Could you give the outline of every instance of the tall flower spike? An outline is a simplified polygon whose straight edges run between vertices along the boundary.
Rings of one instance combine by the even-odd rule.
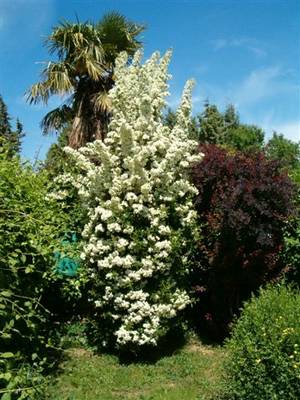
[[[143,51],[144,50],[140,49],[134,54],[134,56],[132,60],[132,65],[136,67],[140,65],[141,63],[141,61],[143,57]]]
[[[176,119],[178,126],[186,130],[189,127],[191,114],[192,104],[192,92],[193,88],[195,85],[195,81],[193,80],[188,80],[185,85],[183,92],[180,106],[176,114]]]

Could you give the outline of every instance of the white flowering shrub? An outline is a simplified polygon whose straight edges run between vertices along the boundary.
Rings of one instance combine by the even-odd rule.
[[[86,242],[82,256],[86,263],[93,287],[92,296],[95,307],[95,315],[103,341],[108,341],[119,347],[129,346],[156,345],[158,340],[180,318],[180,314],[191,301],[186,289],[189,269],[192,260],[189,255],[198,237],[196,218],[192,200],[198,190],[188,181],[188,166],[201,158],[196,152],[197,143],[188,139],[187,130],[190,121],[192,81],[187,83],[183,95],[181,105],[177,112],[177,122],[172,130],[162,124],[162,114],[168,93],[168,67],[170,52],[161,58],[157,52],[142,66],[140,61],[141,55],[136,55],[132,64],[128,66],[126,54],[122,54],[118,59],[115,71],[116,84],[110,93],[113,110],[113,115],[105,142],[97,140],[78,150],[66,148],[83,172],[75,179],[71,176],[65,177],[74,183],[88,208],[89,221],[82,232]]]

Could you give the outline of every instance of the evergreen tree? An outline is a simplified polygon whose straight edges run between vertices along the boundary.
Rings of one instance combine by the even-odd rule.
[[[238,114],[235,109],[234,105],[230,104],[226,107],[225,113],[224,111],[224,121],[226,128],[226,130],[234,128],[234,129],[238,127],[240,123]]]
[[[216,105],[211,105],[207,100],[204,105],[204,110],[198,118],[199,120],[199,125],[200,129],[199,134],[199,139],[200,143],[221,144],[224,142],[225,128],[224,117],[219,111]]]
[[[16,124],[16,129],[13,133],[12,131],[12,140],[11,142],[12,146],[12,150],[14,154],[20,154],[21,148],[21,143],[22,139],[25,135],[23,131],[23,125],[17,117]]]
[[[227,106],[227,107],[223,115],[225,128],[226,131],[224,136],[224,140],[223,144],[227,145],[230,148],[241,151],[248,151],[262,148],[264,139],[264,133],[262,129],[254,125],[242,124],[239,119],[238,113],[236,111],[234,106],[231,104]]]
[[[8,113],[7,107],[0,94],[0,148],[5,149],[9,158],[13,157],[15,155],[19,154],[21,149],[21,141],[24,136],[22,123],[17,118],[16,124],[16,128],[17,129],[13,130],[11,124],[11,118]]]
[[[199,128],[199,139],[200,143],[223,145],[233,150],[244,151],[250,151],[262,148],[264,139],[264,133],[262,129],[254,125],[241,124],[238,114],[233,105],[228,105],[224,113],[221,113],[218,109],[216,105],[212,105],[207,101],[204,106],[204,111],[198,117],[200,125]]]
[[[1,142],[10,140],[9,139],[11,134],[11,129],[10,118],[8,113],[6,104],[5,104],[1,95],[0,96],[0,132]]]

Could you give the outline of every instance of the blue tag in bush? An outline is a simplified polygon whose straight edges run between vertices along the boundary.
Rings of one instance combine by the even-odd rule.
[[[80,264],[73,259],[69,257],[60,255],[58,261],[56,271],[61,274],[72,277],[77,275],[77,270]]]
[[[77,271],[79,266],[79,262],[72,258],[58,251],[54,253],[54,255],[57,261],[56,264],[56,272],[62,275],[66,276],[73,277],[77,275]],[[65,248],[69,246],[71,244],[77,241],[77,237],[76,232],[69,232],[67,233],[66,233],[61,243]]]

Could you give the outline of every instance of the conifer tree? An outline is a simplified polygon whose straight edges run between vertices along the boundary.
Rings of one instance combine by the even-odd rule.
[[[230,104],[226,107],[226,109],[224,113],[224,122],[227,130],[229,129],[236,128],[238,127],[240,123],[238,114],[235,109],[234,105]]]
[[[3,142],[3,140],[8,140],[10,136],[11,132],[11,128],[10,119],[7,109],[7,107],[3,100],[2,96],[0,94],[0,135]]]
[[[199,137],[199,141],[202,143],[220,144],[224,142],[225,128],[224,119],[222,114],[219,111],[216,105],[211,105],[207,100],[204,105],[204,110],[199,117],[200,128]]]
[[[18,118],[16,121],[16,128],[17,129],[13,130],[11,124],[11,118],[8,112],[7,107],[1,95],[0,96],[0,148],[5,149],[8,157],[10,158],[20,153],[21,147],[21,141],[24,136],[23,130],[23,126]]]

